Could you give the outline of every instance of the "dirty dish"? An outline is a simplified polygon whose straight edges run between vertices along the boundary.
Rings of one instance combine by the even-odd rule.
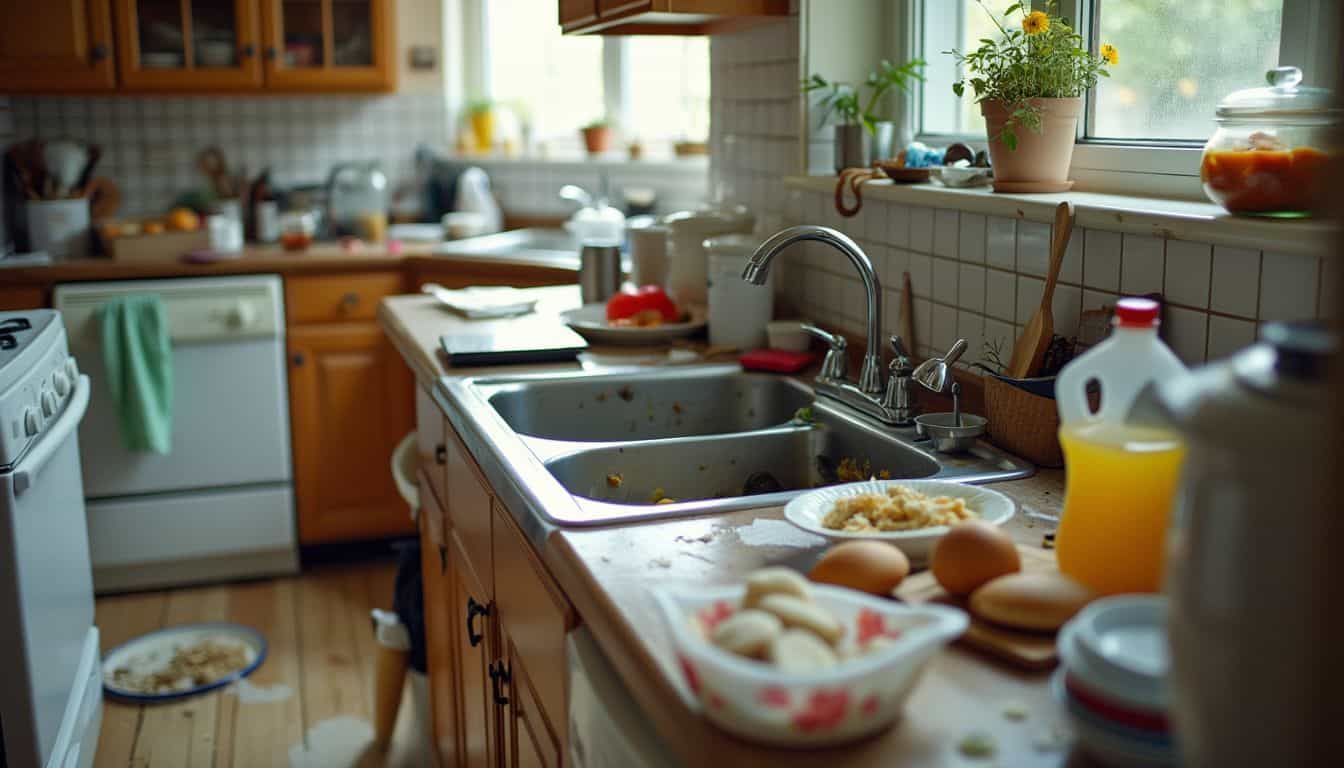
[[[165,628],[135,638],[109,651],[103,658],[104,689],[109,695],[128,700],[147,702],[159,702],[185,698],[225,686],[252,673],[264,661],[267,651],[267,641],[258,631],[244,625],[229,623],[199,623]],[[241,665],[208,680],[197,683],[185,682],[166,692],[145,692],[127,683],[127,674],[142,676],[166,669],[179,650],[201,647],[205,642],[241,649]]]
[[[991,525],[1000,526],[1012,517],[1015,511],[1015,503],[1003,494],[983,487],[938,480],[871,480],[823,488],[795,497],[784,508],[784,517],[799,528],[829,539],[873,539],[891,542],[901,549],[913,563],[924,563],[935,544],[950,528],[946,526],[935,526],[903,531],[876,531],[854,532],[826,528],[821,522],[839,499],[866,494],[884,494],[890,486],[904,486],[930,496],[962,497],[968,509],[979,519]]]
[[[594,343],[628,345],[650,345],[664,343],[691,335],[703,330],[707,323],[705,311],[698,307],[690,307],[688,317],[681,322],[665,323],[654,326],[626,326],[614,325],[606,319],[606,303],[593,303],[561,313],[560,317],[565,324]]]
[[[860,636],[876,631],[886,635],[883,647],[822,669],[807,671],[786,670],[735,655],[710,643],[691,623],[703,615],[726,617],[742,602],[746,589],[741,585],[722,587],[659,587],[652,592],[671,638],[680,674],[675,680],[684,699],[717,726],[744,739],[777,746],[816,747],[850,742],[889,727],[899,716],[924,664],[935,652],[965,631],[969,619],[961,610],[940,606],[911,606],[837,587],[816,584],[810,587],[812,599],[840,621],[848,635]]]

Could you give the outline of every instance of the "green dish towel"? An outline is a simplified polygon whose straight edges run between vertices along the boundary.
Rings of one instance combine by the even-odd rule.
[[[108,301],[98,308],[108,389],[118,412],[123,442],[129,451],[165,454],[171,450],[173,393],[174,387],[172,352],[165,309],[159,296],[152,294],[133,294]]]

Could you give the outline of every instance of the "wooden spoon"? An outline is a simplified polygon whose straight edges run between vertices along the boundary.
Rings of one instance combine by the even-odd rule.
[[[1066,201],[1059,204],[1056,211],[1048,274],[1040,306],[1025,326],[1015,345],[1009,364],[1007,374],[1010,378],[1021,379],[1035,375],[1039,370],[1053,336],[1052,300],[1065,252],[1071,237],[1074,221],[1074,209],[1072,203]]]
[[[917,355],[917,344],[914,334],[913,299],[910,273],[906,270],[903,274],[903,286],[899,311],[900,331],[906,347],[911,356]]]

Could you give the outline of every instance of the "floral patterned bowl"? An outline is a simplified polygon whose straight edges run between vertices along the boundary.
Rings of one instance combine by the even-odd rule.
[[[703,632],[738,611],[746,588],[739,586],[718,587],[658,587],[652,591],[672,638],[679,666],[686,683],[714,724],[746,740],[778,746],[822,747],[857,740],[890,725],[899,715],[924,663],[941,647],[963,634],[969,621],[963,611],[943,606],[910,606],[839,587],[812,585],[813,599],[828,609],[846,628],[845,644],[858,649],[878,637],[887,641],[880,647],[845,660],[833,668],[809,673],[784,672],[763,662],[746,659],[712,645]]]

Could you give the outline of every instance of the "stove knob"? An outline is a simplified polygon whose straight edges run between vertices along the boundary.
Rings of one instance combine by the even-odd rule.
[[[25,436],[30,437],[36,436],[41,426],[40,418],[36,410],[30,407],[25,409],[23,415],[23,424]]]
[[[57,371],[52,374],[52,384],[57,396],[63,398],[69,393],[70,387],[70,379],[61,371]]]
[[[248,327],[254,322],[256,313],[255,309],[251,303],[240,301],[225,314],[225,321],[229,327],[235,329],[243,329]]]
[[[65,361],[64,367],[65,373],[71,383],[77,381],[79,374],[79,369],[75,358],[72,356]]]
[[[57,408],[57,399],[50,391],[44,390],[40,396],[40,403],[43,416],[50,418],[55,415]]]

